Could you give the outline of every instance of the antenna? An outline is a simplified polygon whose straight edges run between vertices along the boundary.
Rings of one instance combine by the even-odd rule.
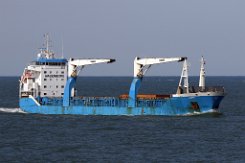
[[[45,41],[44,46],[47,46],[45,47],[47,52],[48,54],[49,52],[49,34],[47,33],[45,34],[44,35]]]
[[[63,50],[64,52],[63,43],[63,34],[62,36],[62,58],[64,58],[64,57]]]
[[[46,58],[51,59],[49,58],[54,58],[54,54],[50,49],[51,46],[49,45],[52,43],[49,39],[49,33],[45,33],[47,34],[44,34],[45,40],[44,46],[47,46],[45,47],[43,52],[45,53],[46,57]]]

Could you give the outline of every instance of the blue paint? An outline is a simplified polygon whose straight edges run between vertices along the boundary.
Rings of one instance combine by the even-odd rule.
[[[67,59],[59,59],[57,58],[53,59],[43,58],[39,58],[35,61],[42,63],[66,63],[67,61]]]
[[[212,109],[217,110],[220,103],[224,96],[193,96],[192,98],[188,97],[173,97],[168,99],[156,100],[148,100],[148,102],[152,102],[152,107],[147,106],[150,103],[143,104],[139,107],[131,107],[127,106],[128,101],[113,97],[103,98],[88,97],[80,99],[79,98],[75,98],[70,101],[70,106],[63,106],[62,98],[44,98],[40,99],[41,106],[36,105],[36,103],[30,98],[20,98],[20,106],[23,111],[31,113],[48,114],[69,114],[92,115],[180,115],[197,112],[201,112],[200,113],[209,111]],[[199,105],[199,109],[195,110],[192,106],[193,101]],[[140,101],[136,99],[136,105],[138,105]]]
[[[129,97],[128,106],[131,107],[136,107],[136,103],[138,91],[139,90],[142,79],[143,78],[139,78],[135,77],[132,82],[130,88],[129,93]]]
[[[74,86],[76,82],[76,77],[69,77],[66,83],[66,85],[64,91],[63,102],[63,106],[70,106],[71,93],[72,89]]]

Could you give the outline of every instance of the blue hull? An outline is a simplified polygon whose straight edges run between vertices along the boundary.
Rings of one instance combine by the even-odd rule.
[[[172,97],[161,102],[161,106],[160,104],[154,106],[150,104],[140,106],[139,104],[135,107],[129,107],[118,103],[103,105],[105,104],[91,104],[89,105],[79,104],[73,101],[70,106],[64,106],[57,99],[56,102],[52,101],[52,103],[40,104],[40,105],[31,98],[20,98],[20,108],[24,111],[28,113],[49,114],[66,114],[89,115],[172,115],[170,116],[178,115],[182,115],[194,113],[198,112],[203,113],[211,111],[219,111],[218,109],[219,105],[222,100],[224,96],[194,96],[190,97]]]

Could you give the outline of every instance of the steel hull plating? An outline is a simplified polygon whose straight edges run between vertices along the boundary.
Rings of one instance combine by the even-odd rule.
[[[202,113],[217,110],[221,101],[224,96],[224,88],[216,87],[206,87],[205,82],[205,71],[204,66],[205,62],[203,56],[201,61],[200,80],[197,90],[194,86],[190,87],[188,80],[188,68],[187,57],[172,57],[168,58],[164,57],[159,58],[151,57],[142,58],[140,57],[135,57],[134,62],[134,74],[128,94],[124,94],[117,97],[76,97],[74,87],[79,73],[85,66],[103,63],[111,63],[115,62],[115,59],[102,58],[86,59],[78,59],[70,58],[69,60],[62,58],[55,58],[54,53],[50,50],[49,43],[49,37],[47,33],[45,36],[45,48],[41,48],[37,56],[37,59],[25,68],[20,80],[19,93],[20,97],[19,104],[21,109],[26,112],[44,114],[69,114],[92,115],[181,115],[195,112]],[[169,63],[171,62],[183,62],[182,74],[177,89],[176,94],[169,95],[147,94],[149,95],[139,94],[138,93],[145,74],[151,66],[157,64]]]
[[[224,96],[220,95],[218,96],[206,96],[176,97],[172,97],[163,101],[165,102],[159,107],[151,107],[147,106],[133,107],[123,106],[119,104],[103,106],[102,104],[101,106],[91,105],[87,106],[83,105],[78,105],[71,103],[71,106],[64,106],[60,104],[44,104],[39,105],[35,102],[33,98],[20,98],[20,108],[24,111],[28,113],[49,114],[67,114],[90,115],[168,115],[172,116],[177,115],[183,115],[191,113],[203,113],[213,111],[217,111],[220,103]]]

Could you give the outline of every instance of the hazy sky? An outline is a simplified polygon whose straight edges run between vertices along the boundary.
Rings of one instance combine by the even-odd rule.
[[[245,75],[245,0],[0,0],[0,76],[17,76],[21,75],[24,68],[30,61],[36,59],[36,55],[43,42],[43,34],[48,32],[53,42],[53,49],[57,56],[61,56],[62,38],[64,43],[64,56],[67,58],[71,57],[78,58],[88,58],[97,57],[115,58],[118,62],[108,65],[102,64],[86,68],[81,74],[96,76],[100,75],[113,76],[129,76],[133,75],[133,61],[135,56],[144,57],[164,57],[187,56],[190,62],[190,75],[199,75],[200,63],[200,58],[203,54],[207,61],[207,75]],[[175,63],[157,65],[153,66],[147,75],[180,75],[182,65]]]

